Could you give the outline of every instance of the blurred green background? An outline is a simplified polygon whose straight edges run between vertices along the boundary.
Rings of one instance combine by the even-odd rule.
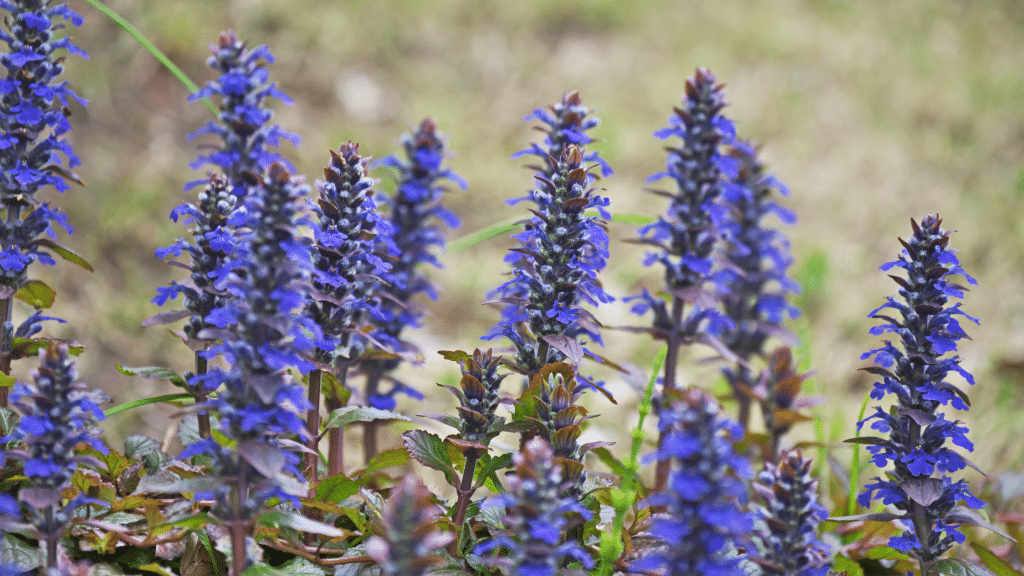
[[[312,183],[338,144],[351,139],[376,158],[392,152],[398,137],[429,114],[448,137],[451,167],[470,181],[470,191],[452,191],[447,202],[465,221],[457,236],[525,213],[502,202],[532,186],[531,172],[508,156],[541,136],[521,117],[575,89],[602,120],[596,146],[617,172],[603,182],[615,213],[659,214],[664,201],[641,191],[646,177],[662,168],[665,152],[651,133],[664,125],[696,66],[710,67],[726,85],[728,109],[741,135],[763,145],[763,158],[794,193],[785,202],[801,219],[790,232],[805,315],[793,328],[808,336],[801,351],[828,403],[819,408],[827,441],[849,437],[859,404],[872,383],[858,355],[879,344],[865,315],[897,288],[877,267],[895,256],[913,218],[940,212],[967,269],[980,283],[966,297],[965,310],[983,321],[960,346],[965,366],[977,375],[973,409],[965,418],[980,449],[973,458],[982,468],[996,472],[1024,464],[1020,440],[1024,427],[1024,237],[1020,214],[1024,201],[1024,11],[1019,0],[900,2],[819,0],[611,1],[414,1],[109,0],[108,5],[137,27],[200,85],[214,76],[204,63],[220,30],[231,28],[253,45],[268,44],[277,58],[270,74],[296,102],[292,107],[277,106],[277,122],[303,137],[301,148],[281,150]],[[152,251],[186,232],[167,215],[192,193],[182,193],[197,146],[185,138],[211,116],[202,104],[186,104],[187,91],[138,44],[86,3],[73,1],[87,22],[71,34],[91,59],[69,58],[67,76],[91,105],[74,109],[72,138],[86,185],[54,200],[70,214],[77,233],[66,241],[97,267],[93,275],[66,264],[38,273],[60,287],[55,314],[70,320],[62,332],[89,347],[79,367],[84,381],[107,389],[117,402],[168,391],[161,383],[118,375],[113,364],[189,367],[190,353],[162,328],[140,328],[140,321],[157,311],[149,298],[180,271],[157,262]],[[441,300],[430,305],[428,325],[416,335],[427,360],[426,368],[405,370],[408,381],[445,404],[451,399],[433,385],[458,373],[435,350],[472,349],[499,314],[483,303],[487,291],[503,281],[506,238],[496,238],[443,259]],[[648,341],[613,333],[608,336],[607,356],[641,367],[633,379],[604,374],[621,399],[618,408],[593,398],[592,410],[612,417],[596,419],[588,434],[626,442],[636,400],[627,383],[641,381],[657,347]],[[604,278],[608,291],[620,297],[661,281],[638,264],[643,251],[619,241],[635,234],[633,226],[611,224],[612,261]],[[160,438],[173,426],[172,407],[118,414],[105,425],[114,438],[139,431]],[[687,363],[684,381],[717,387],[716,367]],[[620,304],[597,313],[606,325],[638,324]],[[792,439],[813,438],[813,427],[804,425]],[[384,171],[378,173],[385,191],[394,186]],[[836,447],[837,458],[847,458],[849,447]]]

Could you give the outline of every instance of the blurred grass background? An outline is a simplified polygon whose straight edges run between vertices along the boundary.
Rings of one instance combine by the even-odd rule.
[[[1024,233],[1020,215],[1024,200],[1024,11],[1019,0],[900,2],[813,0],[619,2],[611,0],[431,1],[109,0],[108,5],[135,25],[200,85],[214,76],[204,63],[221,29],[233,29],[253,46],[267,43],[278,59],[270,74],[296,103],[277,107],[277,122],[303,137],[301,148],[281,150],[312,183],[338,144],[351,139],[376,158],[392,152],[397,138],[429,114],[448,137],[451,167],[470,181],[470,191],[450,193],[448,203],[465,221],[457,236],[525,213],[502,202],[532,186],[531,173],[508,156],[541,136],[520,118],[576,89],[601,118],[596,147],[617,172],[603,182],[615,213],[659,214],[664,201],[641,192],[645,178],[663,167],[663,144],[650,136],[667,121],[695,67],[708,66],[725,82],[729,115],[742,136],[763,145],[763,157],[794,194],[785,202],[801,219],[790,231],[805,316],[793,327],[809,337],[801,351],[827,401],[819,410],[828,441],[851,436],[857,408],[873,380],[861,371],[860,353],[879,344],[865,315],[896,289],[877,266],[894,258],[911,219],[938,211],[951,229],[965,269],[980,281],[965,300],[965,310],[983,320],[961,347],[965,366],[977,375],[973,410],[965,417],[979,450],[972,459],[992,473],[1024,465],[1019,439],[1024,427]],[[69,213],[77,234],[66,242],[96,266],[93,275],[66,264],[38,273],[60,286],[55,314],[69,320],[62,333],[88,346],[80,365],[81,379],[110,391],[115,403],[168,391],[161,383],[121,376],[113,365],[163,365],[188,370],[191,354],[163,329],[139,327],[157,308],[148,302],[157,288],[182,272],[156,261],[152,251],[186,232],[167,218],[171,208],[195,195],[180,190],[198,176],[187,168],[197,149],[185,138],[211,116],[201,103],[186,104],[186,90],[129,36],[82,1],[69,2],[87,21],[71,34],[91,59],[69,58],[67,76],[91,105],[74,109],[72,137],[86,185],[54,200]],[[438,399],[434,383],[458,374],[435,350],[481,347],[478,337],[499,315],[482,304],[487,291],[501,282],[508,239],[496,238],[444,258],[445,268],[435,275],[443,288],[418,339],[426,354],[427,368],[406,370],[409,383]],[[636,234],[631,226],[611,224],[612,260],[604,278],[608,291],[620,297],[661,281],[638,264],[643,251],[618,241]],[[636,400],[623,378],[603,373],[620,396],[618,408],[594,398],[591,410],[612,416],[595,420],[589,434],[618,440],[624,450]],[[170,407],[118,414],[105,424],[113,439],[138,432],[161,438],[175,421]],[[614,333],[608,336],[607,356],[642,367],[649,366],[656,345]],[[713,365],[685,369],[684,380],[713,388],[718,377]],[[597,313],[607,325],[637,324],[619,304]],[[813,438],[813,426],[803,425],[792,438]],[[393,187],[386,173],[380,172],[382,190]],[[834,453],[845,460],[850,448],[839,445]]]

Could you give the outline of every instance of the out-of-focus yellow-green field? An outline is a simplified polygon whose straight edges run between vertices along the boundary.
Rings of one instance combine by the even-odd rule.
[[[977,376],[971,412],[964,418],[979,449],[972,459],[985,470],[1019,469],[1024,461],[1019,439],[1024,429],[1024,243],[1024,10],[1018,0],[902,2],[818,0],[614,1],[436,1],[110,0],[107,4],[137,27],[200,85],[215,76],[204,64],[220,30],[231,28],[254,45],[267,44],[278,58],[270,73],[296,104],[276,107],[278,123],[303,137],[301,148],[281,150],[312,183],[339,143],[360,141],[362,153],[380,157],[392,152],[397,138],[431,115],[448,138],[451,167],[470,182],[469,191],[452,191],[447,202],[465,221],[458,236],[526,213],[503,202],[532,186],[531,172],[508,156],[543,136],[521,117],[575,89],[602,120],[595,146],[617,173],[602,182],[614,213],[654,216],[666,208],[663,199],[642,192],[645,178],[663,168],[663,143],[650,135],[666,122],[696,66],[709,67],[724,82],[730,106],[725,110],[742,136],[762,145],[763,157],[793,192],[786,202],[801,218],[790,232],[805,316],[792,327],[807,337],[800,352],[815,375],[810,385],[828,399],[819,409],[826,441],[850,437],[861,401],[873,382],[858,355],[879,345],[866,315],[897,287],[877,266],[895,257],[913,218],[938,211],[953,230],[964,268],[980,282],[967,296],[963,308],[983,321],[960,346],[964,365]],[[162,328],[141,328],[156,289],[183,272],[157,262],[152,253],[187,231],[167,218],[172,208],[195,194],[182,192],[183,183],[201,177],[188,168],[197,146],[185,138],[211,117],[202,103],[186,103],[187,91],[139,44],[83,1],[70,2],[87,20],[71,34],[91,59],[68,58],[66,75],[90,105],[74,109],[72,141],[83,164],[79,171],[87,185],[53,200],[68,212],[77,233],[66,242],[97,267],[92,275],[64,263],[38,274],[60,286],[54,314],[70,321],[61,331],[88,346],[80,365],[81,379],[110,391],[116,403],[169,391],[162,383],[121,376],[113,365],[189,367],[190,352]],[[507,270],[501,259],[511,241],[497,238],[444,257],[445,268],[434,274],[442,288],[424,329],[415,334],[427,360],[425,367],[406,369],[407,381],[444,406],[452,399],[433,383],[456,377],[457,367],[440,359],[437,349],[473,349],[499,313],[481,303]],[[619,241],[636,235],[634,227],[612,223],[612,258],[604,279],[608,291],[620,297],[660,283],[659,274],[639,266],[643,250]],[[591,398],[597,418],[588,433],[626,443],[637,399],[623,378],[602,372],[621,399],[618,407]],[[113,417],[104,425],[113,438],[139,432],[161,438],[173,424],[172,408],[146,408]],[[637,366],[642,381],[658,346],[649,341],[612,331],[605,351],[610,358]],[[716,367],[686,363],[684,381],[717,388]],[[609,326],[641,323],[620,304],[599,309],[598,317]],[[814,427],[804,424],[790,440],[814,438]],[[379,173],[384,191],[393,186],[384,171]],[[837,458],[846,459],[849,449],[835,444]],[[439,411],[405,403],[410,411]]]

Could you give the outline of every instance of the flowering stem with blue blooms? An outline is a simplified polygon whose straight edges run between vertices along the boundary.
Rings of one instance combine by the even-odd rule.
[[[172,212],[171,219],[176,222],[183,215],[188,223],[193,223],[193,244],[181,238],[171,246],[156,251],[158,259],[188,251],[191,258],[189,282],[160,288],[153,301],[161,306],[180,293],[184,295],[184,308],[158,313],[146,321],[144,325],[170,322],[188,318],[181,337],[195,352],[195,375],[202,377],[208,370],[208,363],[203,351],[212,343],[198,335],[212,326],[206,316],[233,295],[215,286],[219,279],[229,273],[236,242],[235,227],[228,217],[274,161],[284,161],[273,149],[284,139],[298,146],[299,137],[286,132],[272,122],[273,112],[263,106],[267,99],[276,99],[290,105],[292,101],[269,80],[266,64],[275,60],[265,45],[249,50],[233,31],[224,31],[210,48],[212,53],[206,64],[221,74],[189,98],[190,102],[205,98],[217,97],[219,104],[218,118],[190,135],[189,140],[209,133],[221,141],[220,145],[206,145],[208,153],[199,155],[189,166],[195,170],[210,165],[215,169],[207,178],[193,181],[186,185],[186,190],[201,184],[206,185],[195,203],[184,203]],[[211,428],[209,414],[201,411],[197,416],[200,437],[209,438]],[[207,391],[202,387],[189,386],[189,391],[200,405],[205,402]]]
[[[526,375],[528,384],[540,367],[550,362],[569,360],[577,364],[585,352],[581,338],[601,343],[597,320],[583,305],[596,306],[614,300],[603,289],[596,275],[604,268],[608,254],[608,241],[603,222],[611,217],[606,210],[609,202],[590,187],[596,178],[588,172],[598,166],[605,177],[613,172],[595,151],[588,152],[582,147],[594,140],[585,133],[600,123],[582,103],[578,92],[571,92],[549,110],[538,108],[523,120],[536,119],[546,123],[544,147],[536,143],[512,156],[535,155],[543,160],[543,165],[532,165],[538,186],[525,197],[509,201],[512,205],[526,199],[538,205],[523,232],[514,236],[523,246],[511,250],[504,260],[513,266],[513,277],[490,295],[493,301],[503,304],[501,322],[484,337],[506,336],[516,347],[516,358],[509,366]],[[587,209],[596,209],[601,218],[584,215]]]
[[[699,68],[693,77],[687,80],[683,106],[676,109],[669,126],[654,133],[659,138],[679,137],[682,141],[679,147],[668,148],[667,169],[650,177],[648,182],[668,177],[677,184],[674,192],[651,191],[669,199],[670,205],[666,215],[639,230],[641,237],[633,242],[657,247],[660,251],[648,254],[644,265],[662,264],[665,269],[665,296],[654,296],[645,290],[637,296],[633,311],[639,314],[654,312],[652,328],[641,330],[667,342],[668,350],[664,368],[663,388],[666,392],[677,388],[676,376],[681,344],[698,341],[716,345],[713,335],[730,322],[715,309],[717,297],[704,288],[713,279],[713,252],[727,215],[725,208],[718,203],[723,187],[723,171],[731,166],[730,160],[719,151],[721,143],[735,138],[733,123],[719,113],[726,106],[722,88],[709,70]],[[656,470],[656,486],[663,489],[668,476],[668,460],[661,460]],[[685,315],[686,303],[692,304],[692,311]]]
[[[302,313],[309,295],[312,264],[309,246],[296,231],[298,226],[307,223],[299,212],[299,201],[308,191],[278,162],[248,190],[243,209],[233,212],[230,219],[240,232],[229,273],[218,280],[218,287],[232,294],[207,316],[207,321],[217,328],[204,330],[199,336],[221,341],[202,353],[207,358],[222,356],[226,365],[192,377],[190,384],[219,392],[205,407],[219,414],[219,431],[233,442],[233,447],[223,446],[212,439],[199,439],[183,451],[182,458],[202,453],[211,459],[211,473],[222,482],[206,495],[216,502],[211,512],[229,528],[233,550],[231,575],[238,576],[248,565],[247,544],[257,516],[271,496],[297,504],[296,497],[305,495],[305,487],[294,480],[303,477],[298,467],[300,460],[285,437],[306,437],[303,416],[309,408],[302,386],[285,373],[291,369],[306,373],[314,367],[305,357],[322,338],[319,326]]]
[[[881,269],[903,268],[908,277],[890,276],[899,286],[899,299],[891,297],[869,316],[885,322],[871,330],[872,335],[891,333],[899,336],[899,347],[888,341],[881,347],[863,354],[862,359],[873,358],[876,365],[863,370],[881,377],[870,394],[876,401],[891,393],[898,402],[887,411],[877,406],[874,413],[858,423],[858,429],[866,423],[877,432],[888,433],[888,437],[861,437],[853,441],[867,445],[877,467],[893,466],[884,479],[876,478],[857,499],[861,506],[868,507],[874,498],[899,511],[862,515],[877,520],[895,520],[905,528],[901,535],[890,538],[889,546],[917,558],[924,576],[937,574],[934,564],[944,552],[966,538],[959,528],[960,523],[988,524],[974,509],[985,504],[971,493],[965,480],[954,481],[938,473],[953,473],[973,465],[959,453],[945,446],[947,440],[968,451],[974,449],[960,420],[949,420],[937,408],[949,404],[957,410],[968,410],[967,395],[945,378],[953,371],[973,385],[973,376],[960,365],[960,357],[956,355],[958,341],[967,337],[956,316],[979,322],[961,311],[959,302],[949,305],[950,299],[961,299],[966,289],[954,280],[958,275],[971,284],[977,284],[961,267],[953,249],[948,248],[949,233],[941,228],[941,218],[929,214],[919,224],[912,219],[913,237],[901,242],[905,249],[896,260],[883,265]],[[885,309],[895,310],[899,316],[882,314]]]
[[[400,338],[404,330],[421,326],[424,311],[417,299],[420,293],[435,301],[438,297],[436,286],[424,272],[424,266],[442,267],[438,255],[445,247],[444,229],[457,229],[461,224],[459,218],[441,203],[447,188],[443,182],[448,181],[466,191],[467,183],[450,168],[443,166],[445,156],[445,142],[432,119],[425,118],[415,133],[402,135],[401,142],[406,158],[390,155],[371,163],[371,167],[385,166],[397,169],[395,193],[385,197],[383,203],[387,208],[388,233],[379,235],[376,251],[390,255],[391,268],[385,273],[386,283],[378,285],[376,298],[379,302],[380,315],[371,318],[375,327],[373,337],[396,352],[394,357],[366,359],[359,364],[366,378],[365,399],[370,406],[391,411],[395,406],[395,394],[403,393],[419,400],[424,399],[421,392],[389,376],[401,363],[404,355],[418,351],[416,346]],[[377,453],[377,438],[378,420],[364,423],[363,449],[365,461],[369,462]],[[386,393],[380,389],[381,381],[387,377],[394,383]]]
[[[55,226],[72,233],[65,214],[36,199],[36,192],[50,185],[62,193],[69,189],[68,182],[82,183],[71,170],[80,163],[65,137],[71,128],[67,118],[70,114],[69,99],[85,105],[85,101],[77,96],[66,82],[56,80],[64,69],[62,51],[85,58],[89,56],[57,31],[64,27],[59,18],[81,26],[82,18],[65,4],[50,6],[50,0],[0,0],[0,7],[10,13],[4,20],[6,30],[0,30],[0,38],[9,46],[9,51],[0,55],[0,61],[6,73],[0,81],[0,237],[0,369],[5,376],[10,374],[12,357],[11,348],[14,332],[12,298],[28,281],[28,266],[35,261],[50,265],[55,263],[48,250],[67,259],[70,251],[55,242]],[[0,407],[7,407],[9,388],[0,385]],[[39,238],[44,233],[51,238]]]
[[[109,449],[97,439],[101,432],[95,425],[105,417],[98,404],[108,400],[102,392],[89,389],[77,379],[76,367],[65,346],[51,346],[40,351],[40,366],[32,373],[34,384],[15,384],[10,400],[23,415],[12,435],[0,439],[0,446],[14,440],[24,442],[26,449],[6,451],[5,456],[24,461],[24,474],[27,478],[27,486],[21,489],[18,496],[28,513],[27,520],[45,553],[48,567],[52,569],[57,567],[59,542],[68,532],[77,507],[105,503],[81,494],[62,506],[62,491],[68,487],[80,463],[102,466],[94,457],[75,455],[78,445],[85,443],[104,455]]]
[[[314,229],[313,290],[305,311],[323,332],[324,341],[317,346],[315,357],[318,366],[309,376],[309,402],[313,407],[307,420],[307,431],[312,454],[307,456],[307,474],[314,478],[317,473],[316,440],[319,436],[319,401],[324,366],[336,374],[337,386],[330,388],[324,400],[328,412],[342,408],[346,400],[341,396],[347,385],[348,372],[367,348],[367,335],[360,330],[371,316],[382,317],[378,298],[374,297],[380,276],[391,267],[373,252],[378,233],[387,234],[391,229],[376,211],[372,179],[367,174],[367,160],[360,156],[358,144],[348,142],[331,154],[331,162],[324,170],[325,180],[315,183],[320,197],[312,208],[318,220]],[[335,426],[329,433],[328,471],[332,476],[343,472],[344,442],[343,429]]]

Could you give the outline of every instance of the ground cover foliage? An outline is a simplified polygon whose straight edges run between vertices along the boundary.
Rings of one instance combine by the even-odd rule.
[[[270,49],[225,30],[211,43],[210,79],[188,99],[208,105],[213,117],[188,138],[199,147],[185,201],[170,214],[182,235],[155,256],[182,272],[169,285],[149,287],[155,311],[143,326],[168,326],[193,369],[117,366],[126,376],[167,382],[180,390],[111,407],[105,395],[79,380],[80,342],[49,336],[61,298],[36,272],[42,266],[93,267],[72,248],[85,229],[58,244],[56,230],[71,232],[75,219],[41,191],[81,185],[71,129],[85,101],[62,76],[85,53],[68,34],[84,20],[66,5],[41,0],[5,1],[2,97],[2,344],[1,573],[314,574],[824,574],[829,573],[1018,574],[1021,566],[1019,498],[1011,481],[972,490],[963,477],[974,445],[964,422],[974,377],[958,353],[980,321],[968,313],[974,277],[960,265],[954,237],[936,214],[913,215],[882,269],[895,281],[895,293],[869,314],[878,346],[862,355],[874,384],[844,449],[856,455],[847,470],[826,442],[792,440],[791,429],[816,422],[806,374],[796,363],[791,321],[799,316],[787,229],[798,221],[784,199],[791,193],[729,118],[725,88],[711,70],[697,67],[656,138],[664,141],[664,170],[648,177],[651,214],[619,214],[603,185],[616,171],[601,155],[601,122],[575,90],[524,117],[540,134],[511,157],[528,159],[528,194],[507,201],[523,215],[446,244],[451,230],[461,226],[454,207],[474,188],[448,165],[452,155],[440,126],[428,117],[399,139],[399,151],[373,161],[352,141],[331,145],[321,179],[304,179],[287,155],[302,139],[275,121],[275,110],[292,101],[272,78],[276,60]],[[466,339],[466,349],[439,352],[457,378],[440,388],[424,380],[418,331],[431,300],[445,297],[430,278],[446,249],[462,250],[509,231],[514,247],[480,275],[495,274],[488,300],[499,318],[492,328]],[[595,408],[624,400],[614,381],[638,379],[630,361],[602,344],[611,332],[643,340],[661,350],[629,400],[639,400],[632,437],[586,441]],[[633,294],[612,295],[601,280],[614,266],[607,227],[614,220],[638,225],[628,242],[642,246],[654,280]],[[174,443],[134,434],[115,446],[97,426],[108,415],[175,405]],[[696,349],[715,367],[714,382],[695,387],[683,378]],[[619,299],[634,314],[624,326],[602,322],[601,308]],[[857,446],[865,446],[875,476],[861,487]],[[831,469],[829,486],[819,489],[824,460]],[[379,190],[381,178],[394,179],[393,192]],[[453,401],[459,405],[446,413],[427,413]]]

